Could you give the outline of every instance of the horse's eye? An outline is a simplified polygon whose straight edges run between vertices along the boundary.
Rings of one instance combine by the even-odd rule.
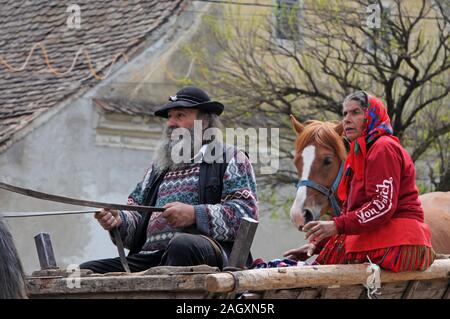
[[[326,166],[331,164],[332,162],[331,158],[327,157],[324,159],[324,165]]]

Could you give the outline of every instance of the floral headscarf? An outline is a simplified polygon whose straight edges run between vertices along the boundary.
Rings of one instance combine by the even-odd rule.
[[[363,108],[365,113],[365,121],[363,130],[361,136],[351,143],[350,150],[346,161],[344,165],[344,174],[338,189],[338,196],[341,200],[345,200],[347,196],[349,178],[352,172],[354,173],[354,177],[359,180],[363,179],[364,177],[365,160],[367,151],[367,145],[373,142],[383,135],[389,136],[399,142],[397,138],[393,136],[393,131],[387,111],[382,102],[376,97],[361,91],[357,93],[361,99],[362,103],[368,106]]]

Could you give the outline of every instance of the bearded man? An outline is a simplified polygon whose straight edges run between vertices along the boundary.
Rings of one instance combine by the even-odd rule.
[[[167,119],[161,142],[155,153],[152,164],[141,181],[128,197],[128,204],[164,207],[164,212],[144,213],[103,209],[94,216],[103,228],[109,231],[117,227],[120,233],[124,246],[130,250],[127,259],[131,272],[139,272],[155,266],[190,266],[204,264],[221,268],[226,267],[239,225],[243,217],[258,219],[258,212],[255,177],[252,166],[246,154],[232,146],[221,143],[220,121],[218,116],[225,110],[222,103],[211,101],[207,93],[196,87],[185,87],[169,98],[169,102],[155,111],[155,116],[163,117]],[[97,273],[116,272],[124,271],[120,258],[111,258],[82,263],[79,268],[92,270]],[[251,265],[251,254],[246,264]]]

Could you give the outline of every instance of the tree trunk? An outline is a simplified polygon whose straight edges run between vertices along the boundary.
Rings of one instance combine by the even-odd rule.
[[[441,177],[440,181],[436,189],[436,191],[440,191],[445,192],[450,191],[450,165],[447,165],[446,169],[444,173]]]

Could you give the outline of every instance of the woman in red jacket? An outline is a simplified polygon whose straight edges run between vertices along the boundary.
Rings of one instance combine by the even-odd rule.
[[[316,261],[320,264],[341,264],[365,262],[369,260],[383,268],[396,272],[401,271],[424,270],[429,267],[434,260],[435,254],[431,246],[431,235],[428,227],[424,222],[424,215],[415,181],[415,168],[410,156],[395,137],[385,107],[379,99],[364,92],[358,91],[348,96],[343,103],[343,118],[344,135],[351,144],[349,154],[344,167],[344,174],[338,190],[338,195],[344,201],[340,217],[334,217],[332,221],[311,221],[303,227],[309,244],[285,253],[289,258],[294,258],[302,253],[316,251],[320,253]]]

